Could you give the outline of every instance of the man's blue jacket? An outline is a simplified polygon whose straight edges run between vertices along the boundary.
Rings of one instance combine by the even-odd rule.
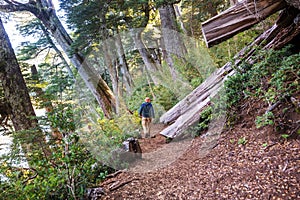
[[[149,102],[145,102],[143,103],[142,103],[140,107],[138,112],[140,116],[144,117],[145,118],[153,118],[155,117],[154,112],[154,110],[152,104]]]

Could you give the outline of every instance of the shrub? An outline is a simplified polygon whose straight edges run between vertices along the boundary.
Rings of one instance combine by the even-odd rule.
[[[78,133],[74,133],[74,123],[76,123],[76,111],[69,104],[61,104],[54,108],[52,113],[49,114],[49,118],[39,120],[41,121],[46,120],[46,124],[51,124],[60,131],[63,136],[63,140],[58,140],[52,137],[51,133],[47,127],[44,131],[47,141],[48,147],[41,147],[26,155],[22,152],[19,144],[24,144],[24,139],[28,142],[28,138],[22,137],[22,133],[17,132],[13,134],[14,142],[9,153],[2,157],[0,165],[0,174],[5,175],[7,180],[0,182],[1,198],[4,199],[69,199],[82,199],[86,192],[86,187],[92,187],[98,184],[112,169],[104,165],[96,159],[81,141]]]
[[[288,46],[280,50],[258,50],[254,58],[255,64],[244,63],[236,69],[236,74],[228,79],[225,83],[226,90],[227,106],[228,108],[237,107],[241,99],[250,98],[258,99],[265,102],[269,105],[271,105],[281,101],[285,98],[295,93],[300,90],[299,82],[300,80],[300,53],[294,55],[290,50],[292,46]],[[276,118],[270,111],[262,116],[258,116],[256,120],[257,127],[261,127],[267,125],[275,125],[273,119]]]

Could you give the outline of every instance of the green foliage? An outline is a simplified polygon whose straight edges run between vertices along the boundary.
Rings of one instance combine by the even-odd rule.
[[[227,107],[229,108],[237,104],[241,99],[243,97],[245,88],[244,89],[244,84],[247,83],[248,79],[247,74],[240,73],[236,73],[235,75],[226,80],[224,84],[226,89],[226,96]]]
[[[77,118],[76,120],[76,115],[74,115],[74,106],[70,104],[67,104],[59,103],[49,112],[47,112],[47,117],[51,127],[54,128],[58,128],[60,131],[68,133],[69,132],[74,132],[76,129],[76,125],[80,124],[79,123],[79,119]]]
[[[140,135],[141,121],[136,110],[133,114],[128,113],[128,111],[121,111],[121,113],[113,119],[107,119],[95,112],[102,112],[97,110],[85,112],[90,109],[86,106],[83,113],[81,115],[81,121],[82,127],[76,131],[80,133],[80,140],[98,161],[112,167],[113,168],[126,167],[127,163],[124,162],[117,158],[116,154],[122,145],[123,141],[131,137],[137,138]]]
[[[126,99],[127,104],[130,110],[134,111],[138,110],[141,104],[144,101],[145,97],[149,97],[152,99],[152,103],[155,109],[156,114],[157,113],[162,109],[165,111],[168,110],[174,106],[178,101],[178,95],[170,88],[160,85],[155,86],[154,84],[150,84],[142,83],[142,85],[138,87],[134,90],[132,95]]]
[[[268,145],[268,143],[263,143],[262,145],[265,149]]]
[[[82,198],[85,194],[87,187],[91,187],[97,184],[103,177],[103,175],[99,176],[100,170],[104,174],[108,169],[97,162],[92,155],[88,152],[84,146],[77,141],[76,135],[71,135],[66,141],[64,140],[58,145],[52,146],[52,155],[45,156],[42,152],[37,152],[31,155],[30,160],[26,159],[31,162],[30,168],[25,168],[19,167],[14,164],[16,158],[15,155],[8,155],[7,162],[1,162],[0,173],[5,175],[9,180],[0,184],[0,187],[2,191],[1,198],[6,199],[73,199]]]
[[[257,116],[256,121],[255,119],[256,127],[259,128],[269,125],[274,125],[274,114],[272,112],[269,112],[265,113],[265,114],[261,116]]]
[[[200,123],[198,125],[198,131],[201,132],[208,129],[209,122],[210,122],[213,116],[212,115],[213,110],[211,106],[210,106],[205,109],[205,110],[201,112],[200,117],[200,121],[199,119]]]
[[[141,104],[144,101],[145,97],[150,97],[151,101],[152,99],[152,104],[154,104],[154,100],[153,91],[154,84],[150,84],[150,85],[146,83],[142,82],[143,83],[140,83],[138,87],[137,85],[133,92],[130,96],[126,98],[126,102],[128,107],[131,111],[137,111],[139,108]]]
[[[238,141],[238,145],[245,145],[248,141],[244,136],[242,139],[241,137]]]
[[[52,132],[45,130],[45,136],[49,147],[41,147],[30,153],[30,155],[24,155],[19,144],[24,144],[23,139],[29,140],[22,137],[22,133],[14,133],[14,142],[8,155],[4,156],[1,160],[0,165],[0,174],[6,175],[7,181],[0,182],[1,198],[6,199],[57,199],[83,199],[86,192],[87,187],[92,187],[97,185],[112,170],[96,160],[94,156],[79,139],[80,135],[73,132],[76,121],[76,111],[69,105],[61,105],[54,108],[48,119],[41,119],[40,121],[46,120],[44,124],[51,124],[60,131],[59,133],[63,136],[63,140],[58,140],[52,136]]]
[[[156,97],[155,102],[162,106],[165,109],[163,110],[168,110],[172,108],[178,101],[175,94],[169,89],[161,85],[157,86],[156,85],[153,89],[153,91],[156,95]]]
[[[291,136],[288,134],[282,134],[281,137],[285,139],[286,139]]]
[[[189,37],[185,35],[181,35],[185,43],[185,46],[187,50],[187,54],[186,54],[184,59],[173,58],[175,62],[174,63],[176,68],[182,79],[194,88],[198,86],[209,76],[217,69],[217,67],[212,57],[202,41]]]
[[[258,50],[254,59],[256,64],[250,65],[252,64],[245,63],[236,69],[236,74],[228,79],[225,83],[226,91],[227,107],[230,108],[237,106],[241,99],[246,98],[252,98],[259,99],[265,102],[269,105],[272,105],[295,93],[300,90],[299,82],[300,80],[300,54],[294,54],[290,51],[291,47],[287,46],[281,50]],[[275,124],[274,120],[276,117],[272,112],[268,112],[262,116],[258,116],[256,120],[257,127]]]
[[[201,23],[216,15],[217,14],[222,11],[229,7],[229,1],[217,0],[195,0],[191,1],[187,0],[183,0],[181,4],[182,4],[183,16],[183,20],[188,31],[188,34],[194,37],[202,37],[201,28]]]

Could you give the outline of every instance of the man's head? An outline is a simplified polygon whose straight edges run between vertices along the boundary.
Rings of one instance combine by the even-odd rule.
[[[152,100],[148,97],[146,97],[145,100],[145,102],[150,102]]]

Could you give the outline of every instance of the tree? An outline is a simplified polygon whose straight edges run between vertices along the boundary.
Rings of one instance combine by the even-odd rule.
[[[72,79],[75,79],[72,69],[65,56],[59,49],[51,37],[51,35],[39,19],[33,18],[35,19],[29,19],[25,21],[20,25],[19,24],[17,28],[24,37],[29,36],[33,37],[38,39],[36,41],[24,42],[21,47],[19,51],[20,51],[19,55],[20,55],[19,59],[22,60],[26,60],[35,59],[41,54],[44,52],[49,52],[50,50],[54,50],[57,55],[55,56],[59,58],[61,63],[67,71],[69,75]]]
[[[259,0],[255,2],[249,1],[245,1],[244,3],[238,4],[225,11],[221,14],[207,21],[202,23],[202,30],[205,40],[207,46],[209,47],[219,43],[227,39],[240,32],[245,30],[271,15],[284,8],[286,5],[285,1],[281,0],[275,0],[269,1],[263,0]],[[216,22],[219,24],[214,24]]]
[[[183,58],[186,53],[186,49],[183,41],[180,34],[176,19],[176,14],[175,9],[173,4],[180,2],[178,1],[175,2],[162,4],[159,8],[160,19],[161,21],[162,41],[163,51],[165,59],[170,69],[170,70],[173,80],[177,80],[177,74],[172,56],[173,55],[174,55],[180,58]]]
[[[72,30],[74,30],[75,34],[73,49],[82,49],[87,56],[93,52],[102,52],[96,57],[100,57],[105,61],[97,67],[99,72],[104,69],[109,71],[109,78],[116,101],[116,113],[119,113],[120,107],[120,97],[123,90],[122,83],[126,86],[126,91],[130,94],[133,83],[131,75],[130,75],[121,38],[119,34],[119,27],[121,23],[120,17],[117,11],[119,4],[115,4],[111,1],[90,1],[88,2],[80,0],[75,0],[73,1],[62,1],[61,6],[65,11],[67,15],[67,22]],[[94,63],[98,62],[96,59]]]
[[[0,5],[0,10],[6,12],[28,11],[29,12],[36,16],[51,33],[58,43],[67,54],[73,49],[71,48],[73,41],[65,29],[60,21],[57,16],[51,0],[30,1],[27,3],[22,3],[15,1],[10,1],[6,0],[4,4]],[[99,74],[95,72],[95,71],[90,64],[80,52],[76,51],[71,54],[70,57],[73,64],[89,89],[94,96],[101,107],[105,116],[109,118],[112,117],[112,113],[115,109],[115,98],[111,90],[106,83]]]
[[[36,117],[25,82],[15,55],[7,34],[5,30],[1,18],[0,20],[0,78],[4,92],[5,99],[6,99],[11,109],[11,118],[15,131],[23,131],[24,138],[28,139],[28,143],[24,142],[22,145],[25,155],[34,149],[46,148],[45,141],[41,131],[40,131]]]

